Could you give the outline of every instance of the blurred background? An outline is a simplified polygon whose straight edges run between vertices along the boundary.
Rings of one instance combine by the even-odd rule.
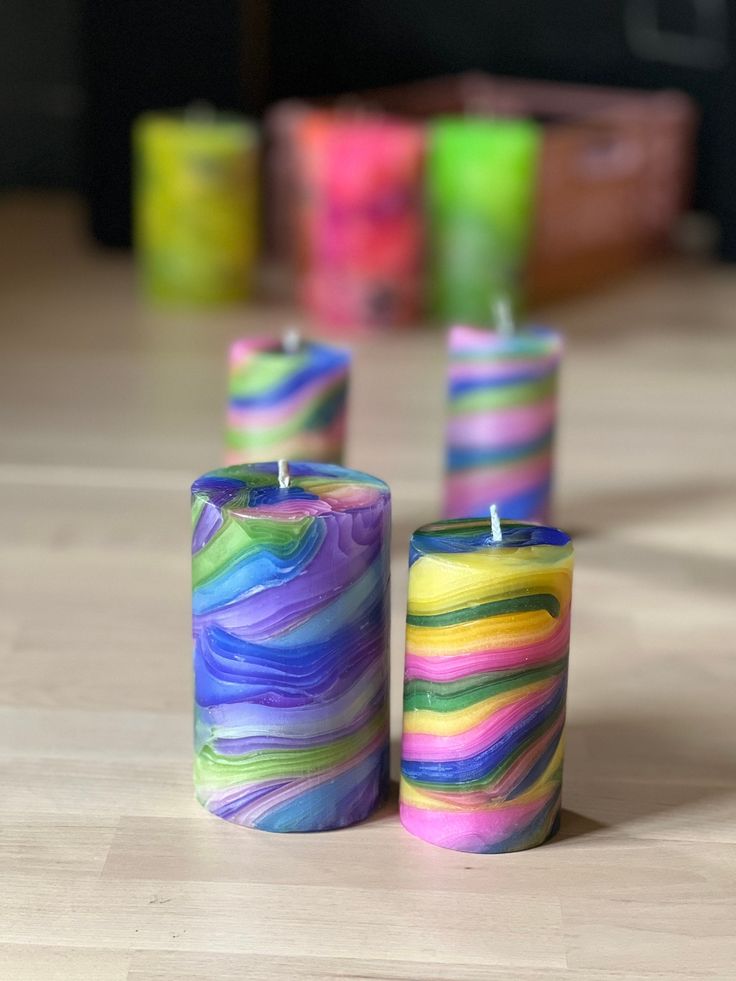
[[[566,0],[551,5],[525,0],[509,5],[470,0],[452,6],[437,0],[356,0],[348,4],[317,0],[306,5],[295,0],[212,0],[208,3],[123,0],[110,4],[68,0],[5,0],[0,13],[3,149],[0,159],[0,187],[71,188],[85,197],[92,234],[103,245],[124,246],[130,243],[130,131],[133,119],[145,110],[180,107],[197,98],[259,119],[270,104],[283,98],[328,96],[471,70],[483,70],[502,75],[650,89],[677,88],[693,97],[700,115],[694,205],[714,217],[722,257],[736,260],[736,191],[731,172],[736,150],[734,38],[736,8],[726,0],[607,0],[593,4]]]

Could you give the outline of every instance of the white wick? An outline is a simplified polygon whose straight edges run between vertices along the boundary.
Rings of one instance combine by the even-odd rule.
[[[284,459],[280,459],[278,462],[278,481],[280,489],[287,489],[290,485],[290,476],[289,472],[288,461]]]
[[[290,354],[294,354],[298,352],[301,346],[302,342],[301,334],[298,328],[292,326],[285,330],[282,337],[282,348],[285,353]]]
[[[490,507],[490,515],[492,539],[494,543],[502,543],[502,534],[501,525],[498,514],[496,505],[492,504]]]
[[[511,337],[515,332],[515,324],[510,302],[507,296],[501,296],[493,303],[493,313],[496,331],[503,337]]]

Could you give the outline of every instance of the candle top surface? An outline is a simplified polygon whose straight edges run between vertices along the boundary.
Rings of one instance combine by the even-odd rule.
[[[483,552],[492,552],[542,546],[555,546],[572,552],[572,538],[560,529],[533,524],[501,519],[501,540],[494,541],[490,517],[477,519],[460,518],[432,523],[421,527],[411,537],[410,564],[422,556],[448,554],[465,554]]]
[[[237,339],[231,343],[229,352],[231,365],[257,357],[264,360],[285,361],[289,359],[296,361],[305,359],[346,364],[350,362],[351,355],[349,350],[299,337],[296,341],[284,334],[284,339],[269,335],[257,335]]]
[[[448,347],[452,357],[473,359],[486,354],[495,355],[499,353],[525,355],[547,354],[559,356],[563,343],[562,334],[551,328],[540,326],[519,327],[510,333],[464,325],[456,325],[451,327],[448,333]]]
[[[385,482],[369,474],[332,464],[288,461],[289,487],[280,486],[278,462],[236,465],[215,470],[202,475],[192,485],[192,501],[213,506],[237,518],[246,520],[262,518],[280,521],[298,521],[303,519],[342,513],[353,513],[387,504],[390,498],[390,490]]]
[[[201,107],[196,106],[187,108],[145,112],[136,119],[135,127],[138,134],[145,134],[147,138],[176,141],[196,139],[226,143],[233,143],[251,145],[257,143],[258,135],[255,125],[248,119],[234,112],[218,110],[211,106]]]

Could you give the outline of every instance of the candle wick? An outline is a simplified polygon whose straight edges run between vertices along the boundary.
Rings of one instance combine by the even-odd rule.
[[[499,334],[504,337],[511,337],[515,332],[516,328],[510,302],[507,296],[502,296],[495,300],[493,304],[493,315],[496,329]]]
[[[280,459],[278,462],[278,481],[280,489],[287,489],[290,485],[290,479],[288,461],[284,459]]]
[[[301,333],[297,327],[290,327],[284,331],[282,338],[282,348],[285,353],[290,354],[295,354],[300,350],[302,343]]]
[[[490,515],[492,539],[494,543],[502,543],[502,531],[496,505],[492,504],[490,507]]]

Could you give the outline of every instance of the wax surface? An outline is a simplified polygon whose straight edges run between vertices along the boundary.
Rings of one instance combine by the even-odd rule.
[[[346,409],[350,364],[349,352],[331,346],[305,342],[294,352],[288,353],[271,338],[257,337],[238,340],[230,348],[229,397],[226,440],[227,444],[226,463],[233,464],[285,458],[342,463],[346,424]]]
[[[427,201],[429,214],[430,266],[430,303],[436,317],[445,322],[488,324],[494,302],[501,297],[510,297],[517,306],[522,297],[522,280],[531,232],[540,138],[538,124],[520,120],[465,118],[440,118],[429,126],[427,162]]]
[[[445,489],[445,515],[450,518],[486,516],[491,502],[505,518],[543,522],[549,520],[553,470],[553,455],[557,405],[557,376],[563,341],[557,332],[541,328],[521,330],[510,336],[465,326],[452,327],[448,336],[449,378]]]
[[[388,687],[390,494],[387,485],[372,476],[328,464],[291,463],[291,485],[279,488],[276,463],[225,468],[202,476],[192,486],[193,528],[193,625],[196,719],[194,780],[198,799],[209,811],[238,824],[276,832],[327,830],[364,819],[384,797],[388,776]]]
[[[303,244],[301,286],[302,300],[320,322],[343,327],[367,327],[404,323],[418,318],[422,287],[421,168],[425,143],[420,126],[368,116],[356,117],[314,112],[295,125],[296,154],[302,186],[300,217]]]
[[[564,531],[501,521],[503,542],[493,543],[488,520],[443,522],[421,528],[412,538],[409,575],[400,802],[401,821],[412,834],[443,847],[470,852],[509,852],[539,845],[556,830],[560,809],[572,570],[572,544]]]
[[[162,302],[209,305],[235,301],[248,294],[256,246],[257,204],[256,130],[244,120],[224,113],[204,118],[180,113],[142,115],[134,127],[135,174],[134,199],[134,225],[136,249],[142,284],[147,295]]]

